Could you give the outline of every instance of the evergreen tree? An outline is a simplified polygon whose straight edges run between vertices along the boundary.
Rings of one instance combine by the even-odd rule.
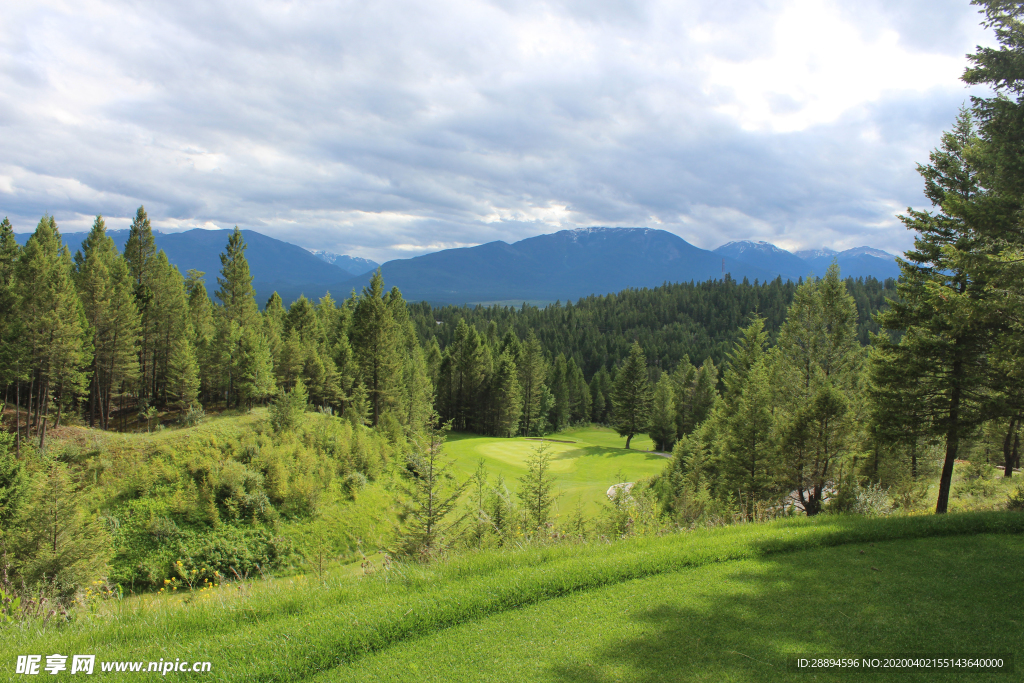
[[[221,275],[217,279],[219,288],[215,295],[223,303],[217,323],[216,353],[221,376],[220,382],[229,404],[233,399],[236,405],[249,398],[240,393],[237,386],[240,380],[238,373],[244,366],[247,370],[254,370],[243,358],[243,331],[259,329],[261,321],[255,298],[249,266],[244,254],[246,245],[237,225],[229,238],[225,251],[220,255]],[[250,338],[250,344],[255,342]]]
[[[216,293],[217,298],[222,302],[224,315],[228,320],[236,322],[242,328],[256,326],[259,322],[259,313],[255,298],[255,291],[252,285],[252,277],[245,254],[246,244],[240,231],[236,225],[226,245],[225,251],[220,255],[221,267],[221,275],[217,279],[219,287]]]
[[[200,388],[204,401],[212,397],[217,381],[217,367],[214,340],[216,336],[216,326],[214,318],[214,307],[208,296],[204,281],[204,272],[192,269],[188,269],[185,279],[185,290],[189,315],[189,328],[192,332],[192,343],[200,369]]]
[[[39,476],[31,497],[17,526],[23,530],[17,542],[17,573],[28,585],[46,581],[56,586],[62,597],[71,597],[78,588],[97,575],[105,563],[108,545],[105,531],[97,519],[86,511],[84,493],[76,488],[64,464],[57,461],[46,462],[44,473]]]
[[[638,343],[634,342],[628,358],[617,374],[612,394],[613,414],[613,425],[620,436],[625,436],[627,450],[633,436],[647,431],[649,427],[652,397],[648,381],[646,358]]]
[[[82,250],[75,255],[74,276],[85,316],[92,334],[93,357],[89,398],[89,420],[92,427],[98,421],[102,427],[108,428],[111,404],[115,393],[122,393],[137,380],[139,373],[137,349],[140,321],[135,302],[134,290],[127,264],[118,252],[113,240],[106,234],[102,216],[97,216],[91,231],[82,244]]]
[[[24,465],[16,456],[14,446],[14,435],[6,432],[0,432],[0,545],[7,545],[10,540],[10,532],[15,531],[14,522],[19,519],[19,514],[26,501],[29,485],[29,480]]]
[[[15,408],[15,451],[20,456],[21,430],[21,384],[29,379],[28,364],[28,349],[24,335],[15,279],[17,264],[21,250],[17,243],[9,220],[5,217],[0,224],[0,384],[4,389],[4,403],[7,404],[13,397]]]
[[[91,348],[85,344],[85,330],[87,323],[73,284],[71,257],[63,246],[54,218],[44,215],[19,257],[16,272],[16,293],[23,323],[22,332],[33,374],[34,392],[28,399],[35,405],[34,423],[39,427],[40,447],[45,446],[45,429],[52,398],[56,396],[57,412],[56,425],[60,423],[63,400],[83,391],[87,380],[83,370],[91,361]]]
[[[399,554],[425,560],[447,547],[455,538],[465,515],[453,517],[454,512],[463,493],[469,485],[470,480],[460,483],[453,474],[454,462],[444,460],[444,442],[448,426],[428,428],[426,435],[417,439],[414,452],[406,467],[411,475],[408,487],[409,502],[407,508],[408,524],[398,549]]]
[[[547,372],[541,344],[533,330],[531,328],[522,347],[522,361],[518,368],[520,389],[522,393],[523,406],[521,422],[524,434],[530,435],[538,431],[534,426],[534,422],[546,412],[541,404],[542,387]]]
[[[276,388],[273,370],[273,363],[269,346],[259,328],[242,330],[239,360],[236,372],[238,379],[238,392],[240,400],[249,408],[258,403],[262,403],[274,395]]]
[[[370,286],[364,289],[353,313],[351,339],[353,355],[359,368],[359,376],[367,392],[370,404],[372,425],[377,426],[384,410],[394,402],[401,376],[401,367],[399,355],[399,335],[390,312],[384,299],[384,284],[379,269],[371,278]]]
[[[863,356],[857,337],[857,314],[855,304],[839,277],[838,265],[833,264],[821,280],[810,279],[799,287],[779,336],[773,379],[782,445],[779,478],[781,484],[796,490],[802,507],[809,516],[820,512],[824,491],[834,479],[839,462],[853,447],[852,438],[856,425],[854,407],[858,390]]]
[[[152,288],[157,251],[150,221],[144,207],[140,206],[132,222],[123,255],[126,262],[133,285],[136,308],[140,317],[139,329],[140,337],[140,344],[137,350],[141,377],[140,398],[151,396],[150,390],[153,385],[154,370],[150,361],[156,333],[154,329],[153,313],[151,304],[153,296]]]
[[[925,193],[939,212],[909,210],[900,220],[917,233],[914,248],[906,252],[906,260],[899,259],[902,275],[897,290],[899,296],[878,319],[883,328],[894,334],[875,336],[876,351],[873,355],[872,374],[876,402],[904,405],[910,411],[926,416],[931,433],[945,439],[945,454],[935,512],[946,513],[954,465],[961,438],[985,418],[984,405],[993,382],[988,355],[1004,322],[995,313],[983,256],[991,248],[985,235],[993,230],[991,223],[1005,220],[1005,207],[994,206],[970,159],[977,140],[970,113],[962,111],[952,132],[943,135],[941,149],[932,152],[929,165],[918,168],[925,180]],[[899,410],[892,417],[901,419]]]
[[[517,494],[522,502],[527,515],[527,522],[530,528],[540,530],[546,526],[551,516],[551,509],[555,501],[555,496],[551,493],[554,486],[553,476],[550,470],[550,448],[546,443],[532,449],[532,453],[526,460],[527,471],[519,478],[520,486]]]
[[[676,427],[675,422],[676,412],[673,391],[673,381],[667,373],[663,373],[656,385],[654,390],[649,434],[654,442],[656,451],[670,451],[676,439]]]
[[[169,361],[168,374],[169,395],[173,399],[180,411],[184,411],[196,403],[200,387],[199,366],[193,346],[188,336],[182,336],[175,340]]]
[[[765,358],[761,358],[748,368],[737,391],[732,410],[722,415],[718,425],[722,486],[727,495],[736,494],[748,517],[752,515],[755,504],[765,499],[770,492],[771,478],[772,435],[774,424],[768,374]]]
[[[495,435],[503,437],[510,437],[515,435],[518,431],[522,406],[522,402],[517,369],[510,350],[506,349],[499,358],[493,381],[493,402],[495,413]]]
[[[568,427],[570,419],[570,402],[566,360],[563,354],[559,353],[550,366],[547,384],[554,399],[554,404],[548,418],[554,431],[561,431]]]

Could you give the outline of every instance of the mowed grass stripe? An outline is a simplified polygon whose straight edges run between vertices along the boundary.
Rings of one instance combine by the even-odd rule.
[[[630,539],[609,544],[563,545],[514,551],[490,551],[460,556],[451,561],[425,567],[406,567],[360,581],[343,581],[330,588],[281,588],[256,594],[233,603],[197,605],[186,610],[127,614],[109,623],[75,624],[61,630],[8,629],[0,638],[0,644],[6,652],[54,652],[95,653],[102,659],[154,660],[164,656],[210,660],[226,680],[298,681],[411,638],[433,633],[438,630],[559,597],[686,568],[860,542],[991,533],[1024,533],[1024,515],[1013,513],[970,514],[879,519],[836,517],[788,520],[764,525],[748,525],[655,538]]]
[[[796,680],[877,681],[1011,680],[1014,675],[924,671],[835,671],[800,674],[787,670],[787,657],[798,654],[843,655],[1021,653],[1024,648],[1024,620],[1017,607],[1024,602],[1024,537],[987,534],[967,537],[918,539],[838,546],[713,565],[641,579],[538,604],[513,613],[496,615],[404,643],[310,679],[318,683],[330,681],[579,681],[583,683],[673,681],[787,682]]]

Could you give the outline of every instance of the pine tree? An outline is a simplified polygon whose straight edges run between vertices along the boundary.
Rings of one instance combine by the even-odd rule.
[[[522,346],[522,361],[518,368],[520,389],[522,393],[523,406],[521,422],[524,434],[530,435],[538,431],[534,426],[534,422],[544,414],[541,403],[541,389],[547,372],[541,344],[532,328]]]
[[[199,368],[194,349],[188,336],[181,336],[175,341],[169,361],[168,374],[169,396],[173,398],[179,410],[183,412],[196,403],[200,387]]]
[[[541,531],[547,524],[551,515],[551,509],[555,501],[555,497],[552,493],[554,485],[553,477],[550,468],[550,447],[546,444],[542,444],[533,449],[531,454],[525,462],[527,470],[519,479],[520,487],[517,494],[522,502],[527,514],[529,528]]]
[[[87,380],[83,370],[91,361],[91,348],[85,344],[85,330],[87,323],[73,284],[71,257],[63,245],[54,218],[45,215],[19,257],[16,273],[16,290],[23,327],[22,333],[28,352],[30,367],[33,371],[34,393],[29,399],[35,403],[34,423],[39,427],[40,447],[44,447],[46,424],[52,398],[56,397],[57,410],[56,425],[60,423],[63,400],[83,391]]]
[[[136,308],[140,317],[139,330],[141,343],[137,348],[141,378],[139,398],[144,399],[151,396],[150,390],[153,385],[154,369],[150,361],[156,334],[154,324],[152,305],[153,293],[152,289],[157,251],[150,221],[144,207],[140,206],[132,222],[123,255],[127,264],[133,287]]]
[[[900,338],[898,342],[888,335],[875,336],[876,350],[872,355],[872,377],[876,402],[905,405],[908,410],[925,416],[931,433],[945,439],[945,453],[935,513],[946,513],[954,465],[961,438],[987,417],[984,407],[994,381],[988,357],[1006,317],[995,314],[985,253],[994,247],[985,234],[999,231],[990,224],[1006,221],[1006,209],[983,187],[971,153],[978,143],[970,113],[962,110],[952,132],[943,135],[941,149],[932,152],[929,165],[918,168],[925,181],[925,193],[938,212],[909,210],[901,219],[908,228],[916,232],[915,245],[899,263],[902,274],[897,290],[899,297],[877,318],[882,327]],[[900,411],[892,415],[900,420]]]
[[[384,283],[379,269],[371,278],[370,286],[364,289],[353,313],[351,336],[350,340],[355,360],[358,365],[360,378],[367,392],[371,410],[371,420],[374,427],[378,424],[384,411],[394,402],[401,376],[401,366],[399,354],[399,333],[384,298]]]
[[[220,255],[221,267],[221,274],[217,279],[219,287],[215,295],[222,302],[224,315],[228,320],[236,322],[243,328],[255,326],[259,324],[259,313],[255,298],[255,291],[252,285],[252,277],[245,254],[246,244],[240,231],[236,225],[229,238],[225,251]]]
[[[185,290],[188,305],[189,319],[189,327],[192,332],[192,343],[200,369],[200,390],[204,400],[208,400],[212,397],[217,380],[216,373],[216,358],[213,345],[216,334],[216,325],[214,319],[214,308],[204,284],[204,272],[192,269],[186,271]]]
[[[748,368],[738,389],[732,409],[728,414],[724,414],[718,424],[722,485],[727,494],[736,494],[748,517],[752,514],[754,504],[765,499],[771,487],[771,459],[773,452],[772,436],[774,424],[766,358],[761,358]]]
[[[825,489],[834,479],[841,460],[853,446],[852,438],[856,425],[853,411],[859,386],[863,355],[857,337],[857,313],[855,304],[839,276],[838,266],[833,263],[822,280],[810,279],[798,288],[779,336],[772,381],[774,385],[781,444],[779,481],[785,486],[796,490],[802,507],[809,516],[820,511]]]
[[[668,373],[663,373],[656,385],[653,395],[650,430],[649,434],[654,442],[656,451],[670,451],[676,439],[676,427],[675,422],[676,412],[673,391],[673,382]]]
[[[219,286],[216,295],[223,305],[220,312],[216,345],[221,375],[221,381],[229,404],[233,398],[236,405],[248,399],[238,391],[239,371],[243,363],[243,331],[259,329],[261,321],[248,264],[244,254],[246,247],[242,234],[237,226],[229,237],[225,252],[220,255],[221,273],[217,280]],[[254,369],[246,364],[249,370]]]
[[[63,597],[70,597],[78,588],[97,576],[105,563],[109,545],[104,528],[85,508],[84,493],[76,489],[64,464],[56,460],[46,463],[44,472],[38,478],[30,500],[26,505],[18,525],[23,530],[16,542],[18,562],[17,569],[20,578],[30,585],[45,581],[55,585]]]
[[[445,460],[444,443],[448,426],[430,428],[424,436],[417,439],[414,449],[414,454],[406,467],[412,474],[408,486],[409,503],[407,508],[408,524],[398,549],[399,554],[422,560],[428,559],[448,546],[455,538],[465,515],[453,517],[458,502],[471,480],[459,483],[453,473],[454,462]]]
[[[21,250],[15,239],[12,226],[6,216],[0,224],[0,384],[4,389],[3,403],[7,404],[13,397],[15,405],[15,450],[20,456],[21,430],[21,384],[29,379],[28,368],[28,349],[25,342],[15,279],[17,264]]]
[[[258,403],[262,403],[274,395],[276,388],[273,369],[273,363],[268,343],[259,328],[242,330],[237,366],[234,374],[238,378],[237,389],[240,401],[248,408]]]
[[[89,414],[90,426],[99,421],[102,427],[108,428],[110,409],[114,394],[123,391],[139,378],[138,349],[140,319],[135,303],[134,290],[127,264],[117,250],[113,240],[106,233],[102,216],[97,216],[91,231],[82,244],[82,250],[75,255],[74,276],[85,316],[92,334],[93,358],[89,399]]]
[[[522,400],[518,376],[518,371],[510,351],[506,350],[500,355],[492,383],[493,404],[495,413],[494,432],[498,437],[513,437],[518,431],[522,407]]]
[[[613,425],[620,436],[625,436],[627,450],[633,436],[640,433],[645,433],[649,427],[652,398],[648,380],[646,358],[638,343],[634,342],[626,361],[617,373],[612,394],[613,414]]]

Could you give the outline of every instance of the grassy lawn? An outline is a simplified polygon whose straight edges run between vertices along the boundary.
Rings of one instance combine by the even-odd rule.
[[[1003,512],[879,519],[827,517],[738,526],[659,537],[467,553],[428,566],[407,565],[357,580],[340,571],[322,585],[310,576],[227,585],[206,593],[102,601],[61,627],[15,624],[0,628],[0,669],[12,673],[16,654],[95,654],[98,661],[175,659],[213,662],[212,681],[390,680],[555,680],[610,681],[711,680],[794,680],[779,664],[786,653],[966,653],[1020,648],[1024,514]],[[138,680],[138,674],[105,674],[103,680]],[[941,680],[931,672],[918,680]]]
[[[647,435],[634,437],[631,450],[623,449],[625,437],[618,437],[612,429],[593,427],[550,435],[549,439],[570,441],[574,443],[543,442],[550,450],[552,458],[552,473],[555,479],[555,492],[561,495],[558,501],[559,514],[564,517],[581,499],[586,515],[594,515],[602,503],[607,502],[606,491],[613,484],[624,481],[634,481],[660,473],[668,461],[664,457],[641,450],[653,447]],[[517,479],[525,473],[527,459],[542,442],[523,438],[502,438],[484,437],[468,434],[451,434],[446,445],[448,455],[454,459],[459,469],[469,475],[482,458],[493,480],[500,472],[511,491],[518,488]]]
[[[627,582],[464,624],[421,639],[406,642],[315,679],[319,681],[578,681],[586,683],[680,681],[773,681],[892,680],[897,681],[1019,680],[1020,674],[970,674],[934,671],[799,673],[787,669],[788,654],[846,655],[1023,653],[1024,619],[1017,607],[1024,602],[1024,537],[984,535],[970,537],[936,538],[849,545],[701,567]]]

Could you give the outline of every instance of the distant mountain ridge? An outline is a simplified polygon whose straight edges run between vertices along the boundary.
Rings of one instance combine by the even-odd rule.
[[[349,272],[354,276],[360,275],[374,270],[380,266],[377,262],[364,258],[338,254],[318,249],[309,249],[310,253],[326,262],[337,266]]]
[[[497,241],[472,247],[444,250],[411,258],[386,262],[381,267],[386,286],[398,286],[407,300],[425,300],[435,303],[465,303],[519,301],[561,301],[616,292],[629,288],[656,287],[666,282],[699,281],[722,278],[728,274],[733,278],[765,281],[776,277],[769,270],[699,248],[666,231],[647,228],[584,228],[531,237],[511,244]],[[364,275],[343,283],[345,290],[362,288],[370,279]]]
[[[788,279],[795,279],[809,275],[822,276],[834,260],[839,266],[842,277],[873,277],[880,280],[899,277],[900,271],[894,256],[882,250],[866,246],[862,246],[839,252],[826,248],[791,253],[767,242],[739,241],[728,243],[717,248],[715,252],[755,266],[766,268]]]

